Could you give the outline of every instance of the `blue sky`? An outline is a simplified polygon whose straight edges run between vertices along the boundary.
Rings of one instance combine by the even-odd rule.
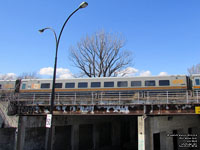
[[[127,41],[124,48],[133,52],[134,56],[134,65],[132,67],[138,70],[138,73],[147,72],[152,75],[157,75],[161,72],[165,72],[170,75],[177,74],[188,74],[186,69],[194,65],[200,63],[199,57],[200,53],[200,0],[108,0],[88,0],[88,7],[80,10],[71,18],[65,28],[61,39],[58,56],[58,68],[68,69],[70,73],[77,74],[78,70],[73,67],[69,60],[69,48],[77,43],[80,39],[86,35],[90,35],[98,31],[103,29],[107,32],[123,34]],[[29,0],[9,0],[0,2],[0,16],[1,20],[0,25],[0,51],[1,53],[0,74],[13,73],[19,75],[24,72],[39,72],[41,68],[53,67],[55,51],[55,41],[52,32],[47,32],[40,34],[37,30],[46,27],[53,27],[58,34],[67,16],[76,9],[82,1],[80,0]]]

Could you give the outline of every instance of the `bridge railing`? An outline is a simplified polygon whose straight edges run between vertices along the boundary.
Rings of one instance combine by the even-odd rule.
[[[115,104],[123,105],[128,104],[126,105],[139,104],[179,104],[200,103],[200,91],[196,91],[193,93],[190,91],[173,92],[169,91],[147,91],[139,92],[141,91],[133,92],[123,92],[115,91],[113,92],[82,92],[60,93],[56,93],[55,96],[55,101],[54,103],[58,105],[62,104],[67,105],[117,105]],[[27,105],[50,105],[51,95],[51,93],[21,93],[17,95],[12,95],[14,96],[14,100],[24,104]],[[9,100],[10,100],[11,96],[8,98],[3,98]]]

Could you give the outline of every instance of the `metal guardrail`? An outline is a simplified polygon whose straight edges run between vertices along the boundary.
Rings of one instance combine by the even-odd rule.
[[[200,91],[194,91],[196,92],[188,91],[179,91],[175,92],[169,91],[115,91],[100,92],[102,91],[94,92],[81,92],[59,93],[55,93],[54,110],[57,115],[68,114],[104,114],[134,114],[132,115],[145,114],[157,115],[164,114],[194,114],[195,106],[200,106]],[[16,115],[14,114],[23,115],[35,115],[41,114],[45,115],[49,113],[50,107],[51,93],[20,93],[16,94],[8,93],[0,96],[0,103],[5,101],[9,103],[8,108],[7,106],[9,115]]]
[[[166,91],[165,92],[161,91],[147,91],[139,92],[141,91],[136,92],[132,91],[125,91],[121,92],[117,91],[112,91],[114,92],[80,92],[60,93],[56,93],[55,96],[55,105],[58,104],[58,105],[62,104],[66,105],[70,104],[81,105],[108,105],[117,104],[121,105],[142,104],[181,104],[200,103],[200,91],[196,91],[192,93],[191,91],[180,91],[176,92]],[[49,105],[50,103],[51,97],[51,93],[21,93],[19,94],[15,94],[17,95],[11,94],[1,95],[0,99],[6,101],[12,101],[23,102],[23,104],[28,105]]]

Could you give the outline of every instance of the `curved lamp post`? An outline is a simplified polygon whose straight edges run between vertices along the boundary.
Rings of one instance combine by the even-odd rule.
[[[51,125],[49,129],[48,130],[47,128],[48,132],[46,135],[46,143],[45,148],[48,150],[49,150],[53,149],[52,142],[52,132],[53,116],[54,103],[55,93],[55,86],[56,76],[57,62],[57,58],[58,48],[61,36],[64,28],[66,24],[72,15],[79,10],[79,9],[84,8],[88,6],[88,3],[86,2],[82,2],[76,10],[71,13],[64,23],[59,34],[58,39],[56,33],[54,29],[49,27],[41,29],[41,30],[38,31],[41,33],[42,33],[46,30],[51,30],[54,34],[56,42],[56,49],[55,58],[54,69],[52,85],[51,102],[50,109],[50,113],[52,117],[51,120]],[[48,141],[47,139],[48,137]]]

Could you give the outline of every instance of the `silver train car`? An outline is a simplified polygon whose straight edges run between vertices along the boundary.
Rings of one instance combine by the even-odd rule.
[[[190,78],[191,82],[191,86],[192,90],[195,95],[197,94],[198,95],[199,90],[200,92],[200,74],[193,74],[195,75],[191,75]]]
[[[160,76],[138,77],[113,77],[107,78],[109,77],[101,78],[85,78],[63,79],[56,79],[55,91],[60,93],[67,92],[80,92],[103,91],[107,92],[110,91],[178,91],[195,90],[200,89],[200,75],[194,75],[190,77],[183,75],[172,75],[170,76]],[[0,80],[0,93],[7,91],[10,91],[20,93],[50,93],[52,88],[52,79],[21,79],[23,80],[9,81]]]
[[[15,91],[16,80],[0,80],[0,94],[5,93],[10,93]]]

